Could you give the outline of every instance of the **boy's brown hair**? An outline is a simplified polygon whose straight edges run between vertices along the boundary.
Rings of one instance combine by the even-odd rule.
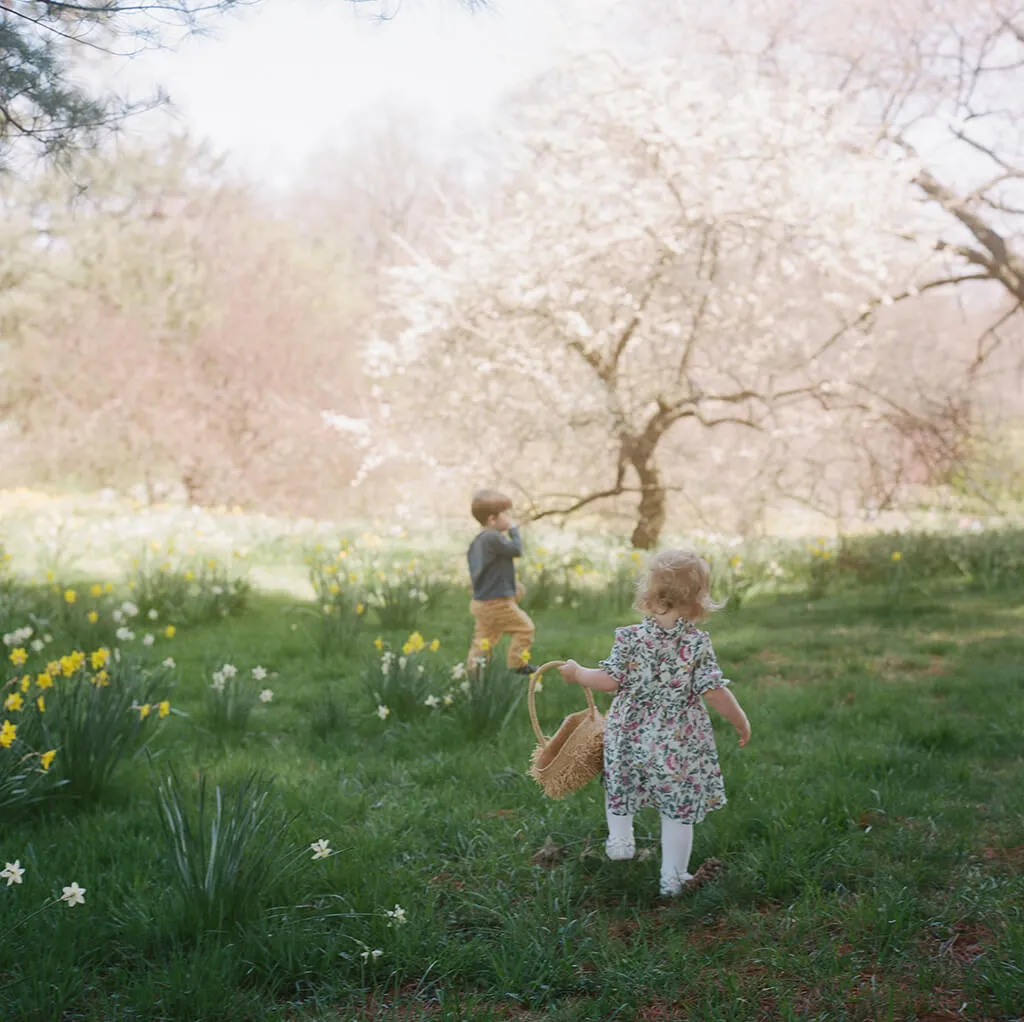
[[[506,495],[494,489],[484,489],[477,492],[472,499],[471,511],[473,516],[480,525],[485,525],[489,517],[510,509],[513,505],[513,501]]]
[[[653,555],[647,563],[644,573],[638,581],[635,607],[641,613],[647,615],[664,614],[675,611],[688,621],[701,620],[724,605],[712,599],[710,592],[711,575],[708,563],[692,550],[668,549]]]

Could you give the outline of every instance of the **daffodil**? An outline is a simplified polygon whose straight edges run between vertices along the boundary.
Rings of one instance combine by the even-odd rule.
[[[149,716],[151,709],[151,705],[147,703],[135,707],[139,713],[139,719],[142,720]]]
[[[431,694],[426,697],[424,704],[428,707],[433,709],[439,707],[441,700],[435,695]]]
[[[164,630],[164,634],[167,639],[172,639],[176,634],[176,628],[173,624],[168,624]]]
[[[5,879],[8,887],[22,884],[25,871],[20,865],[20,860],[15,860],[13,863],[9,862],[5,864],[5,868],[0,871],[0,878]]]
[[[36,704],[39,712],[44,714],[45,710],[45,699],[43,695],[39,695],[36,700]]]
[[[93,584],[90,588],[90,595],[95,598],[101,597],[103,593],[103,589],[101,585],[97,584]]]
[[[105,670],[101,670],[94,675],[93,682],[96,687],[105,687],[110,684],[109,673]]]
[[[361,602],[356,605],[355,610],[356,615],[360,616],[364,615],[365,611],[365,605]]]
[[[158,716],[162,719],[168,716],[171,709],[170,702],[167,700],[163,700],[158,705]]]
[[[440,648],[440,640],[436,638],[431,641],[429,645],[430,652],[436,653]]]
[[[406,912],[400,905],[396,904],[392,910],[387,910],[385,913],[389,920],[389,926],[397,926],[405,924],[407,921]]]
[[[376,711],[377,716],[382,720],[386,720],[391,711],[386,705],[379,704]],[[2,734],[0,734],[0,742],[2,742]],[[7,722],[5,722],[5,727],[7,726]]]
[[[268,673],[266,669],[258,665],[252,669],[251,673],[254,680],[261,681],[265,679]]]
[[[70,605],[75,603],[78,595],[74,589],[67,589],[64,593],[64,599],[66,603]]]
[[[96,624],[99,619],[99,614],[93,610],[88,612],[87,619],[90,624]]]
[[[480,641],[479,647],[481,651],[485,653],[489,652],[491,645],[490,641],[485,638]]]
[[[91,666],[94,671],[98,670],[106,666],[109,661],[110,656],[110,652],[106,647],[102,647],[90,653],[90,662]]]
[[[40,762],[43,770],[48,771],[54,760],[56,753],[56,749],[51,749],[44,753],[40,757]]]
[[[5,720],[0,728],[0,747],[9,749],[17,737],[17,726],[12,724],[9,720]]]
[[[899,551],[894,551],[891,555],[891,560],[894,562],[899,562],[902,558],[902,553]]]
[[[259,694],[259,700],[263,703],[270,703],[273,699],[273,691],[268,688],[262,690]]]
[[[403,646],[403,651],[407,656],[420,651],[425,647],[425,642],[422,636],[419,632],[413,632]]]
[[[381,636],[378,636],[373,643],[374,647],[379,651],[381,651],[383,647],[383,640]]]
[[[11,692],[6,698],[4,702],[4,709],[13,712],[18,712],[22,710],[24,705],[24,700],[22,695],[18,692]]]
[[[86,889],[79,886],[77,882],[74,882],[69,886],[64,887],[60,900],[66,902],[71,907],[78,904],[84,904]]]
[[[16,666],[21,666],[27,661],[28,657],[26,650],[22,647],[15,647],[8,656],[12,664]]]
[[[31,685],[31,678],[28,674],[22,677],[20,684],[20,689],[23,694],[28,692]]]
[[[310,847],[313,853],[312,858],[314,860],[323,859],[329,857],[332,853],[327,839],[319,839],[312,843]]]
[[[376,949],[370,950],[368,949],[360,952],[360,957],[364,963],[376,962],[384,953],[382,949]]]

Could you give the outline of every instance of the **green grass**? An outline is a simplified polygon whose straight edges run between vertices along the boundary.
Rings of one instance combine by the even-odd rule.
[[[596,783],[564,802],[548,802],[525,773],[534,740],[524,704],[498,737],[474,741],[443,711],[408,724],[378,718],[360,680],[364,655],[322,657],[296,622],[292,602],[256,594],[244,616],[180,631],[172,645],[180,680],[171,700],[187,717],[171,716],[145,758],[123,764],[98,803],[58,801],[17,820],[0,820],[0,860],[19,859],[27,871],[22,886],[0,888],[0,1018],[29,1020],[498,1019],[1012,1019],[1024,1012],[1024,610],[1019,592],[985,595],[933,589],[896,606],[881,588],[807,603],[806,598],[751,603],[716,616],[711,626],[719,659],[753,723],[752,744],[741,752],[728,726],[715,722],[730,803],[696,829],[694,863],[713,855],[728,865],[724,879],[674,903],[657,898],[657,818],[651,811],[637,819],[641,859],[625,864],[604,861],[602,791]],[[295,850],[325,837],[339,853],[265,885],[257,918],[216,932],[183,927],[155,789],[171,764],[185,782],[240,783],[255,767],[271,774]],[[267,666],[274,702],[256,706],[243,736],[224,736],[209,727],[206,694],[212,665]],[[607,652],[617,620],[556,608],[539,612],[535,663],[571,655],[591,664]],[[469,627],[464,598],[453,596],[419,625],[451,664],[464,656]],[[537,705],[551,729],[583,700],[548,677]],[[87,889],[85,906],[54,905],[22,924],[18,922],[74,880]],[[549,837],[563,852],[552,866],[533,865],[532,857]],[[395,926],[384,913],[402,905],[408,922]],[[370,655],[373,624],[358,640]],[[384,634],[396,650],[406,635]]]

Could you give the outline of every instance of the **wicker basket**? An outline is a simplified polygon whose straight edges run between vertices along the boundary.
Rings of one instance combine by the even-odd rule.
[[[601,772],[603,765],[603,743],[604,717],[596,708],[590,689],[584,688],[588,708],[566,716],[556,733],[549,739],[545,738],[540,728],[535,705],[535,687],[538,680],[547,669],[561,667],[565,661],[552,661],[538,668],[530,678],[528,694],[528,706],[532,724],[539,743],[531,757],[530,775],[551,799],[559,799],[581,788]]]

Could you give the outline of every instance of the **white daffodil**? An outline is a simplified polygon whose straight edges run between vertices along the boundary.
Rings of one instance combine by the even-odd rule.
[[[8,887],[22,884],[25,871],[20,865],[20,860],[16,860],[12,863],[8,862],[0,873],[0,879],[6,879]]]
[[[406,912],[400,905],[396,904],[393,910],[387,910],[385,913],[389,920],[389,926],[397,926],[405,924],[407,921]]]
[[[165,668],[172,669],[176,668],[176,663],[173,657],[166,657],[162,663]]]
[[[314,860],[323,859],[329,857],[332,853],[327,839],[320,839],[312,843],[310,847],[313,853],[312,858]]]
[[[374,949],[372,950],[365,950],[359,954],[364,963],[375,962],[385,953],[380,949]]]
[[[157,620],[159,616],[157,609],[153,608],[148,611],[148,618],[153,621]]]
[[[273,691],[268,688],[262,690],[259,694],[259,700],[263,703],[270,703],[273,699]]]
[[[77,882],[72,882],[72,884],[63,888],[63,892],[60,900],[66,902],[71,907],[78,904],[84,904],[86,889],[79,886]]]
[[[115,634],[118,641],[129,642],[135,639],[135,634],[132,630],[126,627],[120,627]]]
[[[436,708],[440,705],[441,701],[436,695],[430,694],[425,700],[425,705],[430,708]]]
[[[139,611],[137,606],[132,601],[125,601],[120,608],[126,617],[130,618],[138,615]]]
[[[153,634],[146,634],[142,641],[144,646],[149,647],[153,645],[155,640]]]
[[[261,681],[265,679],[268,673],[266,669],[261,666],[257,666],[252,669],[252,678],[257,681]]]
[[[377,706],[376,714],[381,720],[385,720],[389,716],[391,711],[386,705],[381,704]]]
[[[221,667],[221,673],[225,679],[229,679],[235,677],[239,671],[233,664],[227,663]]]

